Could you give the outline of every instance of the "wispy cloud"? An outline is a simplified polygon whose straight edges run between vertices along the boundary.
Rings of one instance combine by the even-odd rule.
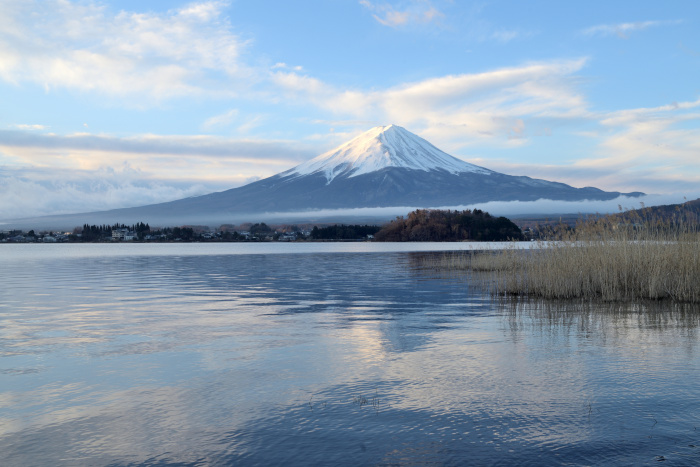
[[[567,147],[562,149],[561,164],[550,164],[514,162],[505,155],[503,160],[476,160],[472,162],[500,171],[513,174],[523,174],[567,183],[577,186],[593,186],[609,190],[626,191],[643,191],[653,193],[698,193],[700,185],[700,118],[700,100],[665,105],[652,108],[644,108],[607,112],[591,112],[589,118],[591,124],[597,125],[598,131],[582,132],[579,136],[592,142],[589,153],[572,158]],[[570,144],[575,144],[577,135],[571,133]]]
[[[34,130],[36,131],[45,130],[49,128],[48,126],[39,124],[14,124],[9,127],[21,130]]]
[[[428,137],[436,137],[443,142],[453,140],[466,144],[472,144],[485,140],[504,145],[523,144],[527,129],[527,119],[544,118],[578,119],[589,114],[584,97],[577,90],[572,75],[584,67],[587,59],[580,59],[527,64],[519,67],[504,68],[482,73],[444,76],[395,86],[382,90],[370,91],[339,89],[316,78],[289,72],[278,72],[271,78],[279,87],[287,90],[289,99],[297,99],[300,104],[312,103],[337,115],[347,115],[363,121],[390,122],[406,126]],[[513,139],[516,134],[520,142]]]
[[[527,31],[507,29],[497,29],[489,35],[482,38],[482,41],[491,40],[504,44],[508,43],[517,39],[523,39],[531,37],[536,34],[531,31]]]
[[[47,162],[56,154],[63,154],[63,159],[76,161],[75,166],[88,164],[96,168],[118,160],[119,155],[147,161],[149,157],[174,156],[199,159],[249,163],[286,167],[302,161],[316,154],[308,147],[301,143],[288,141],[228,139],[220,137],[201,135],[188,136],[176,135],[140,135],[132,137],[117,137],[106,135],[78,134],[66,136],[47,134],[39,134],[21,131],[0,130],[0,148],[7,157],[16,159],[17,163],[36,165],[43,165],[42,158],[46,156]],[[82,153],[86,153],[84,162],[79,162]],[[168,167],[162,167],[160,171],[167,171]]]
[[[402,2],[397,5],[384,2],[380,3],[367,0],[360,0],[360,4],[369,10],[376,21],[385,26],[396,28],[413,24],[424,24],[436,22],[445,16],[442,12],[437,9],[429,0],[415,0],[406,2]]]
[[[607,172],[606,178],[613,176],[620,180],[628,180],[627,184],[635,184],[639,186],[651,186],[660,192],[665,192],[681,190],[695,190],[700,184],[700,162],[698,158],[700,149],[700,99],[693,101],[676,103],[650,108],[629,109],[605,113],[601,113],[598,120],[603,130],[598,139],[598,146],[595,153],[574,163],[574,168]]]
[[[226,2],[212,1],[196,3],[165,13],[146,13],[116,12],[98,3],[63,0],[5,0],[0,12],[0,79],[12,83],[32,82],[43,86],[48,93],[56,87],[96,92],[111,96],[134,96],[156,100],[180,96],[217,94],[232,95],[243,86],[252,71],[243,64],[240,58],[247,43],[233,32],[223,13]]]
[[[303,66],[298,65],[296,66],[290,66],[287,64],[283,62],[277,62],[270,68],[273,70],[281,69],[286,70],[291,70],[299,72],[303,71]]]
[[[252,130],[261,126],[266,122],[267,116],[263,114],[246,114],[243,118],[237,109],[232,109],[224,113],[208,118],[202,125],[203,130],[213,130],[228,127],[235,127],[235,132],[242,136],[249,134]]]
[[[216,115],[207,119],[201,126],[205,129],[212,129],[218,127],[231,125],[235,121],[239,114],[238,109],[232,109],[222,114]]]
[[[682,20],[668,20],[666,21],[653,21],[633,22],[613,24],[603,24],[590,27],[582,31],[583,34],[591,36],[595,35],[608,36],[615,35],[626,40],[631,33],[653,27],[673,25],[682,23]]]
[[[506,43],[511,41],[517,38],[521,34],[517,31],[513,30],[497,30],[492,33],[490,37],[500,42]]]
[[[700,113],[700,99],[693,101],[673,103],[651,108],[642,108],[605,112],[590,112],[588,120],[598,130],[571,134],[570,140],[573,145],[577,136],[589,140],[591,150],[582,157],[572,157],[564,148],[560,164],[530,163],[508,159],[504,153],[503,159],[477,160],[470,161],[509,174],[523,174],[567,183],[577,186],[594,186],[609,190],[666,193],[678,192],[697,193],[700,188]]]
[[[231,187],[239,185],[252,177],[267,176],[286,170],[315,155],[316,151],[308,144],[286,141],[237,140],[208,136],[147,135],[125,138],[84,134],[68,136],[48,135],[17,131],[0,131],[0,154],[5,167],[19,167],[51,170],[58,169],[85,171],[90,170],[109,170],[119,167],[127,166],[139,172],[142,179],[165,180],[176,182],[186,180],[198,180],[205,183]]]

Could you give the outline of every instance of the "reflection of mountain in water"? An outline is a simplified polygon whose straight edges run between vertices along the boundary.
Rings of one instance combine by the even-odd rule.
[[[486,296],[482,305],[477,305],[463,279],[447,280],[440,278],[433,272],[420,269],[420,255],[412,254],[351,254],[247,255],[211,258],[203,257],[177,258],[178,276],[187,282],[200,281],[204,294],[233,294],[234,302],[246,307],[259,307],[264,314],[279,316],[305,314],[324,315],[322,319],[333,321],[328,325],[350,329],[355,337],[358,345],[365,348],[365,353],[414,351],[429,342],[432,334],[448,327],[451,322],[466,315],[489,312],[489,300]],[[163,258],[162,270],[172,269],[166,264],[174,259]],[[205,280],[198,276],[203,269],[208,272]],[[149,269],[157,268],[151,260]]]
[[[672,464],[696,465],[700,392],[695,377],[700,369],[699,315],[697,307],[596,305],[559,302],[499,302],[469,290],[464,277],[439,278],[433,270],[419,267],[421,255],[389,254],[299,254],[233,255],[229,245],[197,245],[195,257],[187,246],[172,244],[159,251],[173,256],[82,256],[83,248],[53,258],[17,256],[0,273],[5,344],[0,397],[6,401],[0,426],[0,451],[5,465],[44,465],[46,459],[79,459],[87,465],[191,465],[205,463],[221,465],[366,465],[447,464],[560,465],[644,465],[662,453]]]

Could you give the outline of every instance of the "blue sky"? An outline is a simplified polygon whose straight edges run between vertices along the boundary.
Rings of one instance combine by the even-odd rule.
[[[398,124],[425,138],[452,155],[497,171],[608,189],[700,197],[700,2],[617,1],[609,2],[408,0],[404,1],[340,0],[178,2],[148,1],[0,0],[0,219],[147,204],[231,188],[286,170],[377,125]]]

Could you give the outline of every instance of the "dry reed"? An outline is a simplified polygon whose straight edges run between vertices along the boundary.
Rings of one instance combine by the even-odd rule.
[[[697,222],[686,222],[687,217],[659,218],[645,217],[637,211],[609,216],[590,218],[579,223],[575,229],[560,228],[555,234],[556,241],[539,241],[532,250],[526,251],[513,248],[494,252],[447,257],[440,261],[441,267],[477,271],[487,271],[488,286],[493,294],[539,297],[549,299],[600,299],[606,301],[626,301],[670,299],[677,302],[700,303],[700,236]]]

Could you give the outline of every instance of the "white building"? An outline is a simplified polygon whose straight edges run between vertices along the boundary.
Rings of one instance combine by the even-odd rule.
[[[126,229],[112,229],[112,240],[121,241],[131,241],[137,238],[137,233]]]

